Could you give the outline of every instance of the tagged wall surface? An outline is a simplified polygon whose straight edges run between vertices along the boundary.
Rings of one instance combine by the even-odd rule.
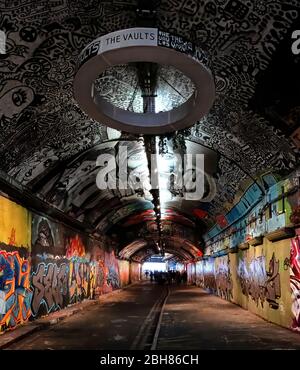
[[[263,245],[252,247],[245,251],[240,251],[236,254],[230,255],[231,261],[230,265],[234,281],[236,278],[236,286],[233,292],[233,302],[237,303],[264,318],[267,320],[286,327],[291,327],[291,303],[290,280],[289,264],[290,252],[290,240],[284,240],[273,243],[264,238]]]
[[[271,322],[300,331],[300,263],[300,245],[299,238],[300,232],[297,228],[300,223],[300,207],[299,203],[300,195],[298,176],[296,172],[287,179],[274,184],[267,189],[266,194],[260,199],[252,199],[253,193],[251,189],[245,193],[232,210],[225,216],[227,224],[214,226],[205,236],[206,242],[204,250],[204,258],[195,263],[196,277],[196,284],[225,299],[233,302]],[[254,207],[242,217],[245,202]],[[187,271],[191,273],[190,282],[193,278],[193,268],[189,265]]]
[[[299,229],[296,237],[291,240],[291,248],[290,271],[290,286],[292,294],[292,329],[299,332],[300,330],[300,229]]]
[[[63,308],[71,304],[87,299],[93,299],[100,295],[121,287],[118,262],[113,251],[109,251],[105,250],[104,246],[86,236],[81,235],[70,229],[62,225],[57,224],[41,216],[33,215],[32,244],[32,289],[33,293],[32,306],[32,312],[33,316],[38,316],[52,312]]]
[[[292,263],[290,272],[290,245],[292,241],[295,248],[295,254],[300,253],[299,241],[284,240],[272,243],[265,238],[262,245],[256,247],[252,246],[246,250],[240,250],[236,253],[231,253],[215,258],[212,257],[196,262],[196,281],[198,285],[223,298],[239,305],[262,317],[267,320],[289,328],[293,326],[299,330],[299,304],[298,300],[299,278],[298,268]],[[294,294],[293,314],[292,309],[291,283],[293,284]],[[291,319],[294,314],[294,321]]]
[[[15,328],[18,325],[27,321],[31,315],[31,311],[32,291],[30,281],[30,257],[31,235],[31,215],[26,209],[7,199],[0,196],[0,333],[6,330]]]
[[[13,329],[18,325],[35,318],[64,308],[71,304],[87,299],[93,299],[126,285],[130,282],[130,277],[134,280],[139,280],[139,264],[134,264],[131,270],[129,261],[119,261],[110,247],[98,241],[40,215],[33,214],[21,206],[5,198],[0,196],[0,333]]]

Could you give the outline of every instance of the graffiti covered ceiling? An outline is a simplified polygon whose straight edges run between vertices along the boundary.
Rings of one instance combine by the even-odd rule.
[[[96,37],[119,29],[137,26],[137,1],[53,0],[46,1],[32,0],[0,0],[0,30],[4,30],[7,36],[7,54],[0,56],[0,169],[61,210],[81,221],[89,222],[98,233],[106,232],[114,225],[127,221],[127,225],[138,224],[139,213],[144,223],[152,219],[146,212],[151,211],[152,205],[147,186],[141,192],[133,189],[98,191],[95,180],[97,174],[96,159],[101,152],[117,155],[121,145],[128,145],[130,171],[136,170],[141,180],[146,184],[148,173],[142,141],[125,134],[119,134],[90,119],[80,110],[73,97],[73,81],[77,57],[83,48]],[[300,5],[298,0],[218,0],[214,1],[194,0],[164,0],[156,2],[158,28],[189,38],[208,52],[213,63],[217,94],[214,106],[208,115],[184,134],[187,153],[206,153],[207,170],[214,184],[213,195],[207,202],[172,202],[165,207],[173,210],[177,215],[165,212],[171,222],[188,217],[191,223],[203,221],[207,228],[213,226],[217,217],[228,212],[236,201],[237,195],[245,192],[256,178],[260,185],[260,176],[270,172],[277,176],[285,176],[299,165],[299,142],[295,133],[299,128],[299,98],[285,103],[283,95],[276,95],[272,102],[262,99],[274,89],[270,82],[277,77],[278,69],[272,67],[282,45],[289,45],[290,33],[299,18]],[[280,124],[266,108],[276,101],[280,100],[281,114]],[[283,74],[290,87],[296,85],[295,77],[288,72],[293,68],[285,68],[282,58]],[[262,89],[259,81],[263,81],[267,73],[269,83]],[[297,60],[289,58],[289,67]]]

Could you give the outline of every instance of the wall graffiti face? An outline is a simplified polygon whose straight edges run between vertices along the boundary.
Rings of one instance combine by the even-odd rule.
[[[20,256],[19,251],[9,252],[0,250],[0,332],[9,329],[13,329],[19,324],[26,322],[31,315],[30,303],[32,296],[32,292],[30,288],[30,265],[27,259]]]
[[[40,306],[44,306],[46,310],[46,313],[62,308],[67,305],[66,298],[68,290],[67,284],[68,280],[68,267],[66,263],[63,263],[59,266],[54,263],[44,264],[46,263],[40,263],[37,268],[36,272],[32,273],[32,281],[33,295],[32,302],[31,306],[33,315],[35,316],[42,310]]]
[[[51,221],[44,217],[37,215],[33,215],[32,220],[32,257],[40,256],[44,256],[61,257],[65,256],[65,244],[64,240],[62,236],[63,228],[60,228],[59,225]]]
[[[298,235],[295,239],[291,240],[291,244],[290,267],[290,283],[292,298],[292,312],[293,318],[292,325],[292,329],[296,331],[300,331],[300,238]]]
[[[54,240],[53,236],[52,231],[48,222],[44,219],[43,219],[39,222],[38,227],[38,233],[37,238],[33,246],[33,251],[35,254],[39,254],[46,253],[53,254],[54,252]]]
[[[274,252],[269,262],[268,271],[266,268],[266,263],[265,256],[260,256],[252,259],[249,264],[243,259],[240,260],[238,265],[237,272],[243,294],[247,296],[251,296],[257,305],[263,307],[266,300],[269,304],[270,308],[278,309],[279,305],[277,301],[281,296],[281,292],[279,268],[279,260],[276,260]]]

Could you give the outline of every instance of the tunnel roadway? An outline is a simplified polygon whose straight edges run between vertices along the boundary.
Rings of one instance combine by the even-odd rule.
[[[146,349],[171,350],[238,349],[300,349],[300,335],[289,330],[267,322],[251,313],[231,303],[214,296],[195,286],[164,286],[153,283],[144,282],[130,287],[116,294],[100,299],[100,303],[89,307],[85,310],[67,318],[63,321],[46,329],[36,332],[7,348],[9,350],[51,349],[55,350],[74,349],[110,350]]]

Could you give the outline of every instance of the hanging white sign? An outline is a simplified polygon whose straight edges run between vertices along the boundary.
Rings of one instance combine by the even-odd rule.
[[[158,41],[158,29],[154,28],[132,28],[130,29],[120,30],[101,37],[100,46],[98,54],[103,53],[109,50],[126,47],[133,46],[157,46]]]

